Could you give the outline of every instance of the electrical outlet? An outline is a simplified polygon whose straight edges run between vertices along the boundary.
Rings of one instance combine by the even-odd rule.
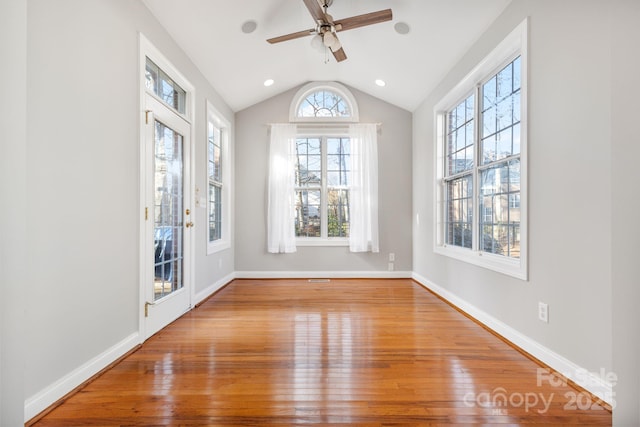
[[[394,271],[394,264],[393,262],[389,262],[388,265],[388,271]]]
[[[395,260],[395,253],[389,253],[389,262],[394,262]]]
[[[538,307],[538,317],[540,321],[547,323],[549,322],[549,317],[548,304],[541,302],[539,302]]]

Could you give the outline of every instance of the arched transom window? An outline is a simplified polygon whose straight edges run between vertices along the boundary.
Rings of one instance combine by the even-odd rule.
[[[353,122],[358,122],[358,114],[357,105],[353,96],[347,88],[335,82],[325,82],[323,83],[311,83],[302,87],[294,97],[291,105],[290,114],[290,120],[293,122],[318,121],[323,122],[338,122],[342,121]]]

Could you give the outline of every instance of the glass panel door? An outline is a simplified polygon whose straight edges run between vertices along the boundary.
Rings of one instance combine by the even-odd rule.
[[[193,226],[190,213],[189,179],[190,175],[190,124],[182,117],[155,97],[148,93],[145,104],[147,120],[145,127],[145,133],[143,186],[145,194],[145,204],[142,267],[144,274],[143,285],[144,333],[146,339],[189,310],[191,301],[191,239],[190,232]]]
[[[184,257],[183,236],[184,213],[183,188],[183,136],[159,121],[155,120],[154,157],[154,289],[153,298],[154,302],[184,287],[183,266]]]

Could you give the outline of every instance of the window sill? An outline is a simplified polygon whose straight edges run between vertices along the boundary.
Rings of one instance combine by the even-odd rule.
[[[526,259],[520,259],[508,258],[504,256],[481,252],[473,251],[469,249],[443,245],[434,247],[434,253],[445,256],[491,270],[500,273],[525,281],[528,280]]]
[[[296,246],[303,247],[349,247],[349,240],[345,238],[329,238],[325,239],[317,238],[297,238],[296,241]]]

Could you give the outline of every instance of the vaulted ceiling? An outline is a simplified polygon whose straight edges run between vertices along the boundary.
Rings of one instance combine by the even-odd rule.
[[[315,27],[314,21],[302,0],[142,0],[235,112],[308,81],[339,81],[412,112],[508,4],[511,0],[335,0],[328,11],[336,20],[389,8],[393,10],[393,20],[337,33],[349,59],[339,63],[329,54],[311,46],[311,36],[275,44],[266,43],[266,39]],[[257,25],[252,33],[243,32],[243,24],[253,20]],[[403,35],[395,30],[398,23],[408,24],[409,32]],[[268,79],[274,79],[274,85],[267,87],[263,84]],[[381,88],[374,82],[379,78],[387,85]]]

